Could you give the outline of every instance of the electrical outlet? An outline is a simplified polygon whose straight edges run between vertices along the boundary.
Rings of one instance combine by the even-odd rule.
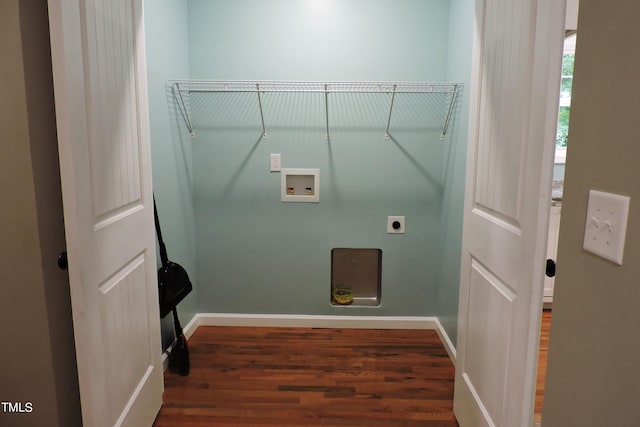
[[[630,199],[629,197],[592,190],[590,190],[587,211],[583,248],[588,251],[620,265],[622,264]]]
[[[392,234],[405,234],[405,216],[388,216],[387,223],[387,233]]]
[[[270,154],[270,171],[273,172],[280,172],[281,170],[281,155],[279,154]]]

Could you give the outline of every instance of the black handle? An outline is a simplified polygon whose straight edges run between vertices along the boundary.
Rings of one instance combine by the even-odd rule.
[[[161,261],[163,267],[166,267],[169,263],[166,247],[162,236],[156,205],[155,201],[155,197],[153,198],[154,208],[154,220],[156,233],[159,245]]]
[[[68,270],[68,260],[67,253],[68,252],[64,251],[58,255],[57,260],[57,264],[60,269],[64,270]]]
[[[546,276],[550,277],[554,277],[556,273],[556,263],[555,261],[551,259],[547,259],[546,264]]]

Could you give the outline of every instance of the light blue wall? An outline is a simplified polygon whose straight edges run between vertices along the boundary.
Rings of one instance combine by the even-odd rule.
[[[445,169],[442,160],[450,148],[439,140],[439,127],[419,117],[444,113],[445,104],[438,99],[423,112],[411,102],[399,100],[392,129],[393,141],[383,139],[389,98],[331,97],[330,104],[331,142],[324,138],[323,98],[291,95],[280,101],[265,96],[265,115],[269,137],[262,141],[256,95],[226,96],[193,96],[190,101],[197,136],[192,140],[197,251],[198,312],[408,315],[435,315],[439,313],[437,281]],[[330,7],[322,18],[309,7],[318,1],[282,0],[191,0],[188,4],[190,78],[199,79],[386,80],[443,81],[447,76],[449,0],[357,0],[325,1]],[[382,303],[379,308],[335,307],[330,306],[330,250],[335,247],[382,248]],[[269,173],[269,153],[281,153],[283,167],[320,168],[320,204],[280,202],[280,173]],[[406,215],[406,235],[386,234],[387,215]]]
[[[473,10],[473,0],[269,0],[155,0],[146,2],[147,46],[155,190],[171,259],[186,266],[197,289],[180,307],[184,325],[196,312],[342,314],[437,315],[455,344],[458,295]],[[426,111],[417,111],[411,102],[397,102],[391,141],[383,139],[388,99],[378,97],[363,103],[359,97],[336,97],[330,100],[331,142],[325,140],[323,98],[291,96],[284,100],[264,99],[269,138],[260,140],[260,120],[254,95],[234,96],[220,103],[220,98],[195,97],[191,100],[197,137],[190,139],[165,85],[168,80],[181,78],[214,79],[462,81],[466,84],[446,143],[439,142],[435,120],[420,121]],[[383,251],[383,294],[381,308],[332,307],[329,303],[330,250],[334,247],[380,247]],[[318,167],[321,172],[321,200],[319,204],[288,204],[279,202],[280,174],[268,172],[268,153],[281,153],[284,167]],[[408,232],[403,236],[386,234],[386,215],[406,215]],[[426,113],[441,114],[442,99],[434,98]],[[330,6],[326,11],[313,10],[320,2]],[[164,324],[166,340],[171,324]]]
[[[439,244],[440,259],[437,280],[437,297],[438,317],[453,344],[457,342],[457,324],[462,233],[466,164],[466,155],[469,107],[469,84],[471,72],[471,65],[475,0],[451,0],[449,23],[449,50],[447,72],[448,80],[464,82],[465,89],[457,104],[456,119],[449,141],[443,154],[444,176],[443,180],[444,184],[442,212],[442,223]]]
[[[170,260],[179,263],[187,270],[195,288],[194,292],[179,305],[178,309],[183,326],[191,319],[196,311],[196,285],[195,228],[191,185],[192,179],[192,157],[191,153],[192,141],[181,131],[179,117],[175,111],[175,105],[166,88],[167,79],[188,78],[187,0],[150,0],[145,2],[145,21],[147,62],[154,191],[158,207],[159,217]],[[163,347],[173,340],[173,325],[170,314],[162,321]]]
[[[449,0],[189,0],[189,38],[191,79],[230,79],[321,80],[441,80],[445,78],[447,50]]]

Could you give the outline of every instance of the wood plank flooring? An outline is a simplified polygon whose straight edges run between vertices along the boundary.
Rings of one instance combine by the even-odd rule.
[[[321,426],[412,427],[417,426],[458,427],[452,411],[454,367],[434,330],[388,330],[280,328],[200,327],[190,339],[191,373],[187,378],[171,372],[165,373],[164,403],[154,427],[207,426],[242,427],[253,426]]]
[[[538,365],[536,392],[534,415],[534,422],[541,422],[544,397],[544,392],[546,377],[547,364],[551,323],[552,314],[551,310],[544,310],[542,316],[542,322],[540,339]]]

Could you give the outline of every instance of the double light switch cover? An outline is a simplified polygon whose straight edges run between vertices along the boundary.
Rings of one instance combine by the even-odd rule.
[[[630,197],[593,190],[590,189],[587,212],[583,245],[583,249],[602,257],[617,264],[622,265],[630,201]]]

